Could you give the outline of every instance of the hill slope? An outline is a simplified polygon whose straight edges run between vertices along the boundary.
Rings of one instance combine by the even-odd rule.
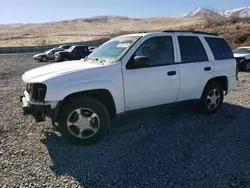
[[[0,47],[21,46],[39,45],[64,43],[73,42],[78,42],[98,39],[99,38],[107,37],[119,34],[145,31],[154,30],[174,29],[178,29],[182,27],[186,27],[202,23],[204,21],[194,18],[195,19],[181,18],[149,18],[141,19],[131,18],[116,16],[100,16],[98,17],[86,18],[56,22],[37,24],[14,24],[0,25]]]

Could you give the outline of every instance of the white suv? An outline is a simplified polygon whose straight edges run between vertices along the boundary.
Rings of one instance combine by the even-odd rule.
[[[59,129],[62,135],[70,141],[80,144],[91,144],[96,142],[102,138],[106,134],[112,118],[127,111],[182,101],[199,99],[203,111],[211,114],[217,111],[223,101],[224,95],[236,88],[237,80],[236,61],[233,56],[232,50],[224,40],[218,36],[213,34],[198,32],[165,31],[163,32],[134,34],[117,37],[105,43],[98,48],[86,58],[82,60],[51,64],[27,71],[21,78],[27,84],[27,88],[21,100],[25,114],[30,114],[34,116],[37,121],[45,121],[45,116],[49,116],[52,120],[52,124]]]

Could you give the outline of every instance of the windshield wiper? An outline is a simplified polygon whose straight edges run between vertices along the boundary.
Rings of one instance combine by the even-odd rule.
[[[96,61],[104,65],[105,60],[101,60],[97,58],[90,58],[86,56],[84,59],[86,61],[87,60],[91,60]]]

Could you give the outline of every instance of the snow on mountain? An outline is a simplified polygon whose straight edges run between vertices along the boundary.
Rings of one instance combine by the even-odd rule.
[[[250,17],[250,7],[248,7],[246,8],[239,13],[239,16],[243,18]]]
[[[185,18],[204,18],[208,16],[211,17],[224,18],[222,17],[226,18],[234,16],[235,17],[242,17],[240,18],[250,17],[250,7],[241,7],[243,8],[239,8],[230,10],[223,12],[219,12],[205,8],[198,8],[191,12],[184,15],[182,16]]]
[[[247,7],[242,7],[244,8],[240,8],[224,11],[226,12],[220,12],[221,15],[227,17],[229,17],[234,14],[245,9]]]
[[[183,17],[186,18],[203,18],[208,16],[211,17],[222,17],[222,15],[215,11],[209,9],[203,8],[198,8],[193,11],[184,15]]]

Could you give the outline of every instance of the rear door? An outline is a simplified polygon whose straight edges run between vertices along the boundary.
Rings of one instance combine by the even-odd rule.
[[[204,88],[208,80],[212,77],[212,73],[214,70],[213,64],[213,60],[210,55],[211,52],[209,52],[205,43],[203,38],[199,36],[190,34],[176,34],[177,46],[179,54],[180,76],[180,90],[179,95],[177,101],[189,100],[196,99],[200,98]]]
[[[226,76],[228,80],[228,89],[227,87],[228,92],[229,92],[236,87],[237,87],[237,82],[238,76],[237,78],[238,71],[237,62],[233,55],[232,51],[228,44],[227,43],[223,38],[216,37],[212,37],[206,36],[208,37],[204,37],[205,40],[209,46],[212,52],[214,59],[215,59],[214,64],[214,77],[219,76]]]
[[[208,37],[204,37],[205,40],[208,44],[213,54],[213,55],[216,62],[215,64],[214,62],[215,74],[222,75],[224,75],[228,77],[232,77],[236,75],[236,61],[234,57],[231,49],[225,40],[222,38]]]

